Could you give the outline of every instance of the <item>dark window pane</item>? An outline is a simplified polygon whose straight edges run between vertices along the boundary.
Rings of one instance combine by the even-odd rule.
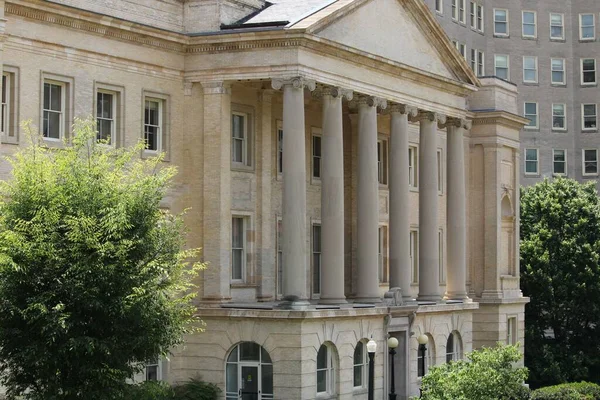
[[[273,394],[273,366],[271,365],[262,365],[262,393],[265,394]]]
[[[271,364],[272,362],[270,356],[266,350],[262,347],[261,348],[261,363],[266,364]]]
[[[326,375],[326,371],[324,370],[322,371],[317,371],[317,392],[326,392],[327,390]]]
[[[49,109],[50,105],[50,84],[46,83],[44,83],[44,103],[43,108],[45,109]]]
[[[244,342],[240,344],[240,361],[259,361],[259,356],[260,346],[253,342]]]
[[[226,369],[226,391],[234,393],[238,391],[238,364],[227,364]]]
[[[146,126],[145,132],[146,148],[149,150],[155,151],[158,150],[158,128],[153,126]]]
[[[52,85],[51,83],[50,88],[50,109],[51,109],[55,111],[62,111],[61,99],[62,87],[58,85]]]
[[[238,346],[236,346],[232,351],[229,356],[227,362],[237,362],[238,360]]]
[[[319,350],[318,352],[317,359],[317,369],[323,369],[327,368],[327,347],[324,345],[322,345]]]
[[[361,387],[362,385],[362,365],[360,366],[354,366],[354,377],[353,381],[354,387]]]

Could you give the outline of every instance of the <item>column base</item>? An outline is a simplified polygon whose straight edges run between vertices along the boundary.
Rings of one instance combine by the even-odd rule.
[[[291,310],[306,310],[310,305],[310,301],[300,299],[296,296],[286,296],[279,304],[274,307],[278,309]]]
[[[348,303],[344,296],[344,298],[322,298],[322,296],[319,300],[319,304],[329,305],[346,304]]]
[[[449,300],[462,300],[466,302],[466,300],[470,300],[468,295],[467,295],[466,291],[462,292],[448,292],[444,297],[444,299]]]
[[[441,302],[442,300],[442,296],[438,294],[424,295],[419,294],[417,297],[417,301],[437,302]]]

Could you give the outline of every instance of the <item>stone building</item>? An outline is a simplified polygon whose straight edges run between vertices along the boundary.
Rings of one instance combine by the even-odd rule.
[[[522,185],[534,184],[545,177],[564,176],[582,181],[597,180],[599,171],[598,160],[600,141],[598,134],[599,81],[598,68],[600,49],[598,22],[600,15],[600,2],[583,0],[546,0],[542,1],[516,0],[502,2],[487,0],[425,0],[432,13],[478,76],[499,76],[517,84],[519,113],[530,120],[521,133],[522,164],[521,169]]]
[[[179,167],[176,185],[163,204],[175,212],[188,208],[189,247],[203,247],[203,260],[210,264],[199,283],[198,309],[207,330],[191,337],[167,359],[148,364],[147,378],[178,382],[199,375],[223,388],[225,399],[366,399],[367,372],[365,342],[372,338],[378,343],[375,370],[375,398],[383,398],[391,382],[387,338],[395,335],[400,344],[395,360],[396,388],[401,400],[419,393],[418,362],[428,366],[459,358],[472,349],[498,342],[523,343],[525,299],[519,289],[519,130],[528,121],[518,115],[516,86],[494,78],[478,78],[456,51],[422,0],[284,0],[268,3],[261,0],[55,0],[0,0],[2,39],[2,155],[9,155],[26,142],[18,121],[29,119],[39,126],[49,146],[60,148],[69,138],[74,117],[92,115],[98,119],[99,136],[118,147],[146,140],[145,158],[165,151],[165,163]],[[416,338],[424,333],[429,339],[426,360],[418,360]],[[0,176],[8,176],[8,163],[0,162]]]

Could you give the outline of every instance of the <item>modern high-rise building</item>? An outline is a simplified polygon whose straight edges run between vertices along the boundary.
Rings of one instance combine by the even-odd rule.
[[[518,89],[519,113],[531,121],[521,132],[521,183],[526,185],[534,183],[545,177],[561,175],[582,181],[598,179],[599,169],[600,134],[598,128],[600,93],[598,88],[600,55],[599,28],[600,2],[589,0],[519,0],[501,1],[479,0],[426,0],[427,5],[458,50],[478,76],[497,76],[514,83]]]

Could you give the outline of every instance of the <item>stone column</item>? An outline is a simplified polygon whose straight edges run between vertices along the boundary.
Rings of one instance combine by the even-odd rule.
[[[324,304],[333,304],[346,303],[344,291],[344,185],[343,150],[342,96],[352,100],[352,92],[337,88],[326,88],[323,92],[323,119],[322,130],[323,150],[321,188],[321,214],[322,248],[321,289],[320,302]]]
[[[377,107],[385,108],[387,104],[385,100],[364,96],[359,99],[358,104],[358,168],[357,219],[358,241],[357,253],[358,257],[357,288],[357,301],[368,302],[380,302],[378,275],[378,236],[379,214],[379,188],[377,168]]]
[[[410,300],[409,294],[411,281],[410,246],[410,226],[409,217],[410,213],[409,192],[409,183],[407,171],[409,163],[408,154],[409,149],[408,142],[409,116],[415,117],[418,113],[416,108],[404,105],[395,105],[390,108],[390,138],[389,201],[390,205],[389,216],[389,224],[390,240],[389,244],[390,260],[390,293],[400,289],[404,300]],[[393,297],[392,294],[385,297]]]
[[[273,88],[278,90],[283,88],[283,204],[282,228],[283,274],[283,289],[284,303],[289,304],[293,307],[302,308],[308,305],[309,293],[308,287],[307,228],[306,182],[307,176],[306,165],[304,101],[304,87],[315,90],[315,82],[298,77],[287,79],[273,79],[272,84]]]
[[[445,117],[432,112],[423,112],[419,115],[420,125],[419,168],[419,288],[418,301],[437,301],[441,300],[439,281],[439,260],[438,187],[437,150],[437,122],[445,122]]]
[[[446,297],[449,299],[464,300],[468,298],[466,290],[466,193],[464,147],[464,131],[470,129],[470,121],[454,119],[447,124],[447,190],[446,194],[447,208],[447,252],[448,256],[447,273],[447,290]]]
[[[203,273],[204,301],[219,302],[231,299],[230,291],[231,271],[231,188],[231,89],[229,84],[222,82],[202,83],[204,93],[203,102],[203,133],[204,137],[203,150],[203,251],[204,261],[208,262],[208,267]]]

